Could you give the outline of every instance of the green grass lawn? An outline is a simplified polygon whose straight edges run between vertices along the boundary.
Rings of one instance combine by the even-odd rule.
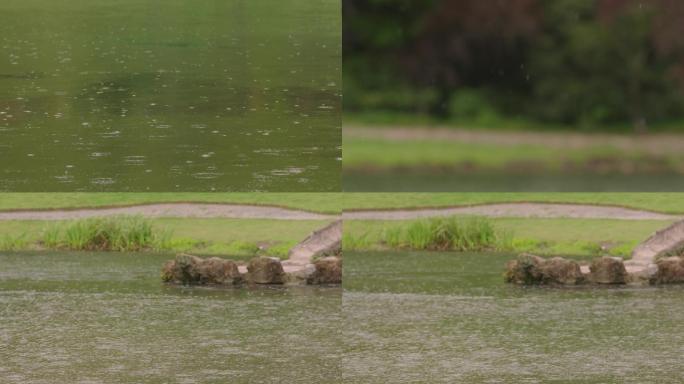
[[[650,220],[641,221],[591,219],[563,219],[523,218],[493,218],[487,220],[495,227],[498,233],[505,234],[509,241],[511,248],[504,251],[530,252],[542,255],[561,255],[587,259],[606,254],[628,258],[636,245],[657,230],[666,227],[671,221]],[[387,247],[379,242],[384,234],[395,228],[404,227],[416,220],[404,221],[381,221],[349,220],[344,223],[344,250],[375,250]]]
[[[684,212],[684,193],[543,193],[476,193],[344,193],[344,210],[374,209],[392,209],[430,207],[450,207],[497,203],[520,202],[561,203],[570,203],[619,206],[665,213],[679,214]]]
[[[277,206],[323,213],[339,213],[341,209],[341,202],[336,193],[174,193],[104,193],[0,193],[0,210],[43,209],[120,206],[151,203],[180,202],[215,203],[232,203]]]
[[[444,119],[424,114],[377,110],[361,112],[357,111],[344,111],[343,121],[345,126],[354,125],[382,129],[393,126],[450,127],[457,129],[462,129],[506,131],[559,132],[616,133],[624,133],[629,134],[634,132],[634,125],[630,122],[596,125],[587,124],[583,125],[572,125],[535,121],[530,119],[510,117],[506,117],[479,119]],[[665,122],[653,123],[649,124],[649,130],[653,132],[680,132],[684,122],[679,119]]]
[[[646,155],[638,152],[628,152],[604,146],[592,146],[587,148],[569,149],[561,150],[540,145],[508,145],[465,143],[443,140],[428,140],[392,141],[378,139],[345,137],[344,142],[344,169],[385,168],[414,167],[452,167],[458,169],[474,169],[478,171],[495,171],[521,168],[551,172],[561,172],[567,167],[582,169],[590,166],[590,162],[596,159],[614,159],[618,162],[636,164],[642,163]],[[666,170],[678,170],[684,161],[682,154],[664,154],[657,157],[659,166]]]
[[[568,161],[577,162],[590,158],[600,156],[623,156],[620,152],[606,148],[595,148],[567,151],[560,151],[550,147],[528,145],[508,146],[467,143],[439,140],[388,141],[380,139],[358,138],[344,138],[344,167],[354,168],[367,167],[429,167],[439,166],[466,167],[476,167],[483,170],[494,170],[503,168],[511,164],[527,162],[543,162],[545,167],[549,170],[558,170],[562,164]]]
[[[303,239],[314,230],[322,227],[329,222],[311,220],[295,221],[252,219],[240,219],[160,218],[158,219],[149,219],[156,231],[170,231],[170,237],[166,242],[164,251],[186,252],[204,255],[223,255],[241,259],[250,258],[259,253],[258,246],[267,247],[265,254],[285,258],[290,248]],[[48,228],[66,226],[70,221],[13,220],[11,221],[0,221],[0,250],[26,250],[41,249],[39,242]]]

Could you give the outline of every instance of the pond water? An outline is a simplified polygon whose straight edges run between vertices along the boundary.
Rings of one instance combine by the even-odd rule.
[[[251,288],[228,289],[187,288],[162,285],[159,276],[160,265],[171,256],[155,254],[81,253],[0,253],[0,374],[3,383],[204,383],[208,382],[253,383],[300,382],[339,383],[341,374],[339,363],[341,289],[308,287],[294,288]]]
[[[345,355],[341,374],[345,383],[454,383],[615,383],[682,383],[681,359],[684,354],[684,287],[576,289],[522,288],[503,284],[503,264],[514,256],[505,254],[397,252],[347,253],[345,257],[345,291],[343,299]]]
[[[185,0],[91,0],[3,0],[0,4],[0,48],[0,191],[145,191],[265,191],[339,191],[341,155],[341,50],[340,3],[336,0],[189,1]]]
[[[383,191],[400,192],[404,191],[421,192],[439,192],[443,191],[458,192],[513,192],[517,191],[542,192],[607,192],[611,191],[666,192],[684,191],[684,176],[676,174],[635,174],[631,175],[613,174],[514,174],[492,173],[446,173],[423,171],[409,171],[405,170],[374,173],[347,171],[343,172],[343,187],[345,191],[355,192],[366,191]]]

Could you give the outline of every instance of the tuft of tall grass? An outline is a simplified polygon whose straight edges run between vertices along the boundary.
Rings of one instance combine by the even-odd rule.
[[[11,251],[24,249],[28,246],[29,242],[25,233],[21,235],[15,236],[7,235],[3,235],[0,239],[0,250],[5,251]]]
[[[342,248],[349,251],[367,249],[371,247],[372,243],[368,236],[368,232],[358,236],[356,236],[348,232],[344,232],[342,239]]]
[[[443,251],[447,250],[464,251],[476,251],[502,249],[510,247],[511,240],[508,234],[497,230],[491,222],[483,218],[462,218],[451,217],[447,218],[431,218],[412,222],[402,227],[387,228],[382,235],[382,241],[388,246],[394,248],[407,248],[419,250],[434,250]]]
[[[61,229],[58,225],[52,224],[43,231],[41,243],[44,246],[48,248],[59,248],[60,245]]]
[[[150,221],[140,216],[117,216],[115,217],[82,219],[54,225],[43,231],[42,244],[49,248],[64,248],[76,250],[115,251],[137,251],[145,249],[157,248],[171,237],[167,231],[155,232]]]

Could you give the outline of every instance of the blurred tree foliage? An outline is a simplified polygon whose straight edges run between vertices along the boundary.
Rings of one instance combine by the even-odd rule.
[[[631,123],[636,129],[644,129],[651,123],[682,119],[684,113],[684,1],[674,0],[343,0],[344,42],[345,108],[351,111],[384,111],[429,114],[437,117],[494,123],[497,119],[514,117],[563,124],[590,126]]]

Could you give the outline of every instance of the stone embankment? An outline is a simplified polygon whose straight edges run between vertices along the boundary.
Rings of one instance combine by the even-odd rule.
[[[684,221],[679,221],[662,230],[658,231],[647,239],[634,249],[630,260],[624,262],[621,258],[609,257],[605,256],[592,261],[590,265],[580,265],[578,262],[557,257],[546,259],[531,254],[522,254],[515,260],[510,261],[506,267],[505,278],[507,282],[524,285],[578,285],[582,284],[613,285],[631,284],[640,285],[676,284],[684,283]]]
[[[342,279],[342,262],[341,253],[342,221],[336,221],[325,227],[315,231],[305,239],[290,250],[289,259],[281,262],[278,258],[266,257],[257,257],[249,261],[248,265],[240,265],[233,261],[215,257],[205,258],[190,255],[182,254],[164,264],[162,271],[162,281],[171,283],[191,285],[214,285],[231,286],[244,284],[305,285],[317,285],[340,284]]]

